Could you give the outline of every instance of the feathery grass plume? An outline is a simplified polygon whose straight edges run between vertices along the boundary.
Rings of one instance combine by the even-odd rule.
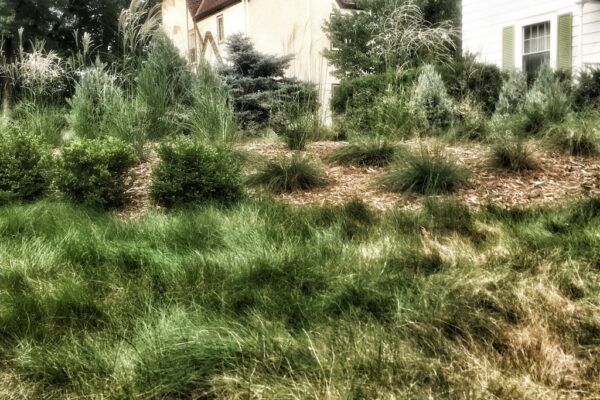
[[[466,183],[470,175],[466,169],[459,165],[441,150],[437,149],[432,151],[422,148],[419,152],[406,154],[398,165],[394,166],[379,179],[379,183],[384,189],[396,192],[414,192],[427,195],[431,195],[455,192],[460,186]]]
[[[327,161],[343,165],[352,165],[374,167],[383,167],[389,165],[398,158],[400,152],[400,148],[384,138],[379,138],[362,140],[334,149],[327,157]]]
[[[295,154],[291,157],[278,159],[280,160],[270,161],[256,173],[248,178],[248,184],[258,186],[263,186],[268,190],[275,193],[281,193],[308,190],[323,186],[328,182],[324,172],[311,160],[305,156]]]
[[[134,79],[142,64],[145,54],[150,43],[159,32],[162,19],[161,10],[161,4],[157,2],[154,6],[149,6],[150,2],[143,0],[132,0],[128,8],[123,10],[119,16],[118,27],[120,42],[121,67],[126,78],[127,84],[130,88],[134,86]]]
[[[524,139],[512,136],[499,139],[497,143],[493,145],[490,158],[491,159],[491,163],[494,167],[519,172],[534,170],[539,168],[540,166],[534,152]]]
[[[385,62],[387,68],[394,69],[408,65],[421,65],[431,62],[442,63],[450,61],[456,49],[456,40],[459,36],[459,31],[451,21],[443,21],[436,24],[432,24],[426,20],[421,8],[411,0],[395,7],[383,18],[377,20],[372,28],[375,33],[372,44],[370,47],[372,56]]]
[[[18,57],[11,63],[4,62],[0,64],[0,74],[13,91],[14,100],[21,99],[39,104],[54,104],[65,91],[67,83],[67,72],[64,60],[54,51],[46,51],[44,41],[36,41],[31,44],[31,51],[26,52],[23,47],[22,39],[23,27],[19,30],[20,43]]]
[[[433,65],[424,66],[413,91],[410,103],[410,108],[414,114],[422,128],[445,129],[451,125],[453,116],[452,111],[453,105],[452,100],[447,93],[445,86],[440,74],[436,71]]]

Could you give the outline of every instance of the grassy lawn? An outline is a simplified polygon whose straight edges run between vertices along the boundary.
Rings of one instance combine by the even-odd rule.
[[[168,213],[150,213],[133,221],[52,201],[0,207],[0,399],[247,398],[357,399],[368,398],[533,399],[596,398],[600,384],[600,201],[591,199],[554,208],[502,209],[491,206],[475,212],[451,200],[428,200],[422,210],[374,212],[356,200],[341,206],[300,208],[257,198],[228,208],[213,207]]]

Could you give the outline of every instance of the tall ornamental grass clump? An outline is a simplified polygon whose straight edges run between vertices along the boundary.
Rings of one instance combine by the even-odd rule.
[[[11,116],[11,128],[15,131],[22,132],[26,132],[40,139],[51,146],[56,147],[60,147],[64,141],[64,134],[68,124],[64,107],[52,105],[41,105],[27,101],[21,101],[14,106]]]
[[[63,149],[58,161],[56,177],[56,185],[66,198],[74,202],[90,207],[104,209],[112,209],[122,206],[126,199],[126,191],[130,185],[131,169],[137,161],[134,149],[126,143],[113,137],[96,139],[82,139],[76,140]]]
[[[239,132],[238,122],[235,117],[231,103],[231,99],[226,87],[219,77],[208,64],[200,64],[192,80],[191,93],[191,105],[185,109],[186,118],[182,122],[182,130],[186,131],[191,135],[215,142],[229,143],[235,140]]]
[[[148,56],[141,67],[137,81],[137,91],[139,98],[146,107],[146,118],[148,122],[151,137],[157,139],[171,134],[177,127],[178,113],[183,112],[183,106],[192,104],[192,96],[191,92],[193,81],[193,75],[187,62],[181,55],[170,39],[164,35],[158,35],[151,44]]]
[[[447,92],[446,88],[441,76],[435,69],[433,65],[424,66],[413,91],[410,106],[412,111],[418,120],[422,128],[427,129],[447,129],[452,123],[452,111],[453,103]]]
[[[551,142],[560,150],[572,156],[595,156],[600,154],[600,114],[587,112],[589,113],[582,113],[576,118],[562,124],[555,125],[548,130],[548,135]]]
[[[215,202],[228,204],[239,200],[243,195],[240,169],[231,150],[223,145],[213,145],[198,139],[186,137],[178,137],[172,141],[162,144],[158,152],[161,161],[153,168],[150,195],[156,204],[168,208],[185,205],[202,204],[209,202]]]
[[[50,148],[39,138],[29,133],[17,132],[1,132],[0,137],[0,204],[11,201],[31,201],[40,198],[49,190],[52,179],[52,156]]]
[[[74,96],[68,100],[71,110],[69,116],[70,125],[76,135],[81,138],[90,139],[98,138],[107,134],[107,126],[118,112],[119,108],[122,103],[124,95],[123,91],[119,86],[115,77],[108,72],[103,64],[98,64],[84,71],[75,89]]]
[[[385,189],[395,192],[413,192],[428,195],[434,195],[454,192],[459,188],[466,183],[470,175],[468,171],[446,155],[441,151],[437,150],[433,151],[423,149],[419,152],[406,154],[399,165],[391,167],[379,180],[380,185]]]

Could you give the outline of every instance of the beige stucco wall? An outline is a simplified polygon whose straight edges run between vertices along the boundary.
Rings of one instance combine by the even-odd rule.
[[[226,36],[236,33],[244,33],[252,39],[259,51],[270,54],[283,55],[293,55],[294,59],[287,72],[288,76],[315,83],[319,90],[323,121],[331,122],[329,104],[333,85],[339,81],[331,75],[331,68],[322,54],[323,50],[329,46],[329,42],[322,28],[325,21],[338,6],[335,0],[245,0],[197,23],[198,30],[203,38],[209,31],[217,41],[217,17],[222,14],[224,22],[224,30]],[[173,38],[175,44],[182,50],[182,54],[187,54],[187,39],[185,35],[172,33],[178,21],[185,21],[185,0],[165,0],[163,4],[163,18],[165,31]],[[216,63],[217,59],[209,45],[204,57],[210,62]],[[226,61],[227,57],[225,43],[217,43],[218,51]],[[165,7],[165,3],[174,3],[173,7]]]

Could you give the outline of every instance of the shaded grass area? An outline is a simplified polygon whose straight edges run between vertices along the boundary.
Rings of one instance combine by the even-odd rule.
[[[46,202],[0,208],[0,398],[254,398],[430,398],[558,398],[566,395],[593,398],[600,388],[600,299],[600,200],[592,199],[554,209],[502,209],[491,206],[477,214],[453,200],[429,199],[422,211],[375,213],[357,200],[340,207],[296,208],[267,201],[247,201],[229,208],[210,207],[164,214],[151,214],[133,222],[63,204]],[[421,226],[429,235],[420,236]]]

